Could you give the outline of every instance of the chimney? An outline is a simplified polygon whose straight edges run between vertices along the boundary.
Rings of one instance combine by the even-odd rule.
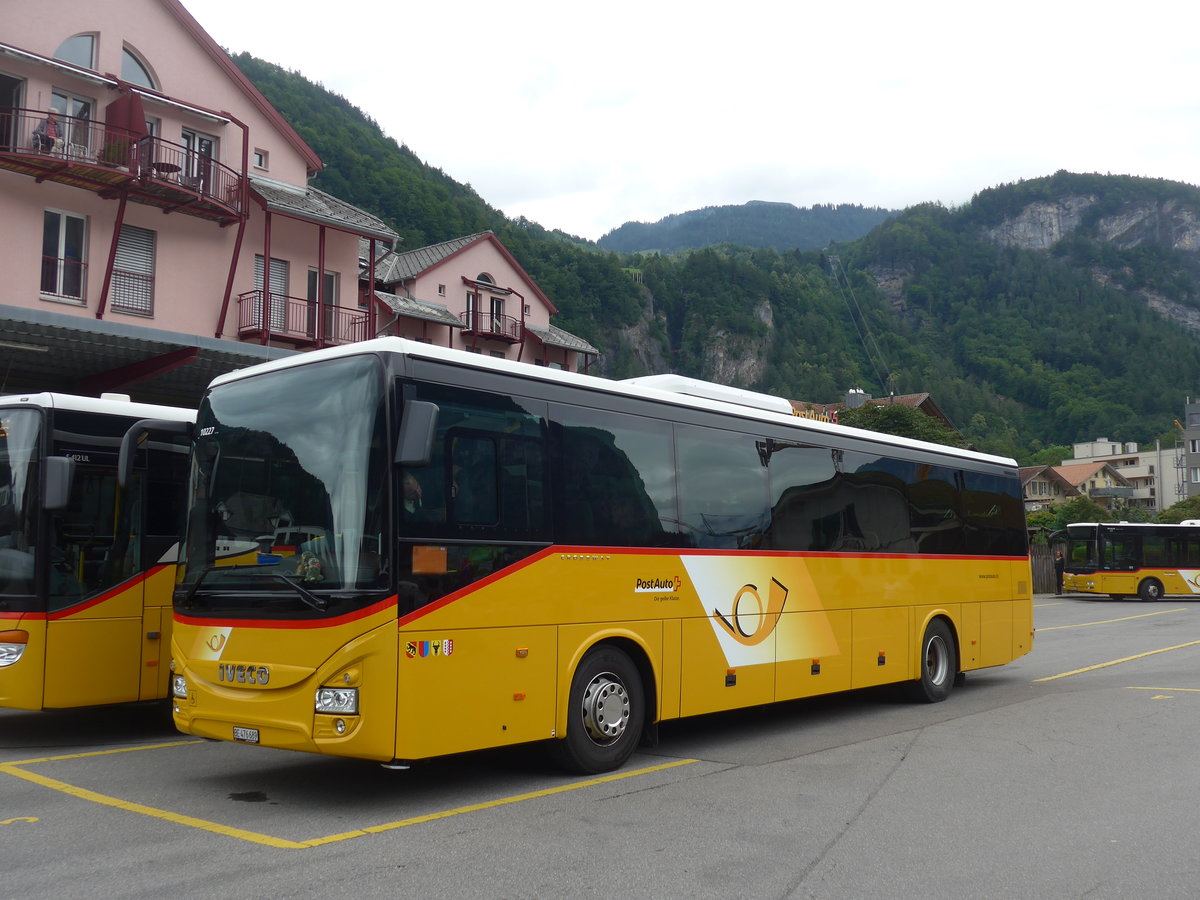
[[[849,409],[854,409],[862,407],[867,401],[871,399],[871,396],[859,388],[852,388],[847,391],[846,398],[846,407]]]

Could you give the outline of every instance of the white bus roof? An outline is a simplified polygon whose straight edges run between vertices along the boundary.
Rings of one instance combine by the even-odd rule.
[[[31,406],[50,409],[58,409],[135,417],[194,422],[196,414],[194,410],[151,404],[133,402],[126,395],[104,394],[100,398],[47,392],[0,396],[0,407]]]
[[[368,354],[397,354],[444,362],[483,371],[492,371],[532,381],[550,382],[667,404],[716,411],[764,421],[780,422],[801,430],[857,437],[877,443],[1014,467],[1017,463],[1012,459],[914,439],[858,429],[794,415],[790,403],[785,399],[673,375],[650,376],[618,381],[422,343],[398,337],[381,337],[356,343],[313,351],[267,362],[216,377],[210,384],[210,389],[249,377],[331,359]]]
[[[1200,519],[1189,519],[1174,523],[1140,522],[1119,521],[1115,522],[1089,522],[1069,523],[1064,527],[1071,528],[1096,527],[1100,526],[1130,528],[1158,528],[1183,526],[1196,527],[1200,526]]]

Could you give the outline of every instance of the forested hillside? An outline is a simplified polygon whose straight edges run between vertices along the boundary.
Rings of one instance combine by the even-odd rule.
[[[789,203],[752,201],[742,205],[711,207],[668,216],[654,223],[628,222],[601,237],[597,244],[602,249],[628,253],[655,251],[669,253],[724,244],[773,249],[782,251],[820,249],[832,242],[846,242],[861,237],[895,213],[887,210],[850,204],[832,205],[816,205],[810,208],[799,208]]]
[[[382,133],[374,122],[344,99],[275,66],[242,54],[234,59],[327,163],[315,185],[381,216],[413,247],[491,228],[561,310],[555,322],[602,349],[601,373],[615,378],[668,370],[817,403],[839,400],[850,386],[875,394],[928,392],[977,447],[1022,458],[1050,445],[1102,437],[1146,442],[1170,430],[1187,396],[1200,394],[1200,225],[1200,190],[1150,178],[1061,174],[983,190],[961,209],[922,204],[897,214],[857,240],[841,241],[824,251],[716,246],[675,254],[606,252],[591,243],[524,220],[510,221],[481,198]]]

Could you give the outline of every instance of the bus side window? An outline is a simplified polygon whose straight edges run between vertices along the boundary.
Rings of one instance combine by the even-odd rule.
[[[498,520],[497,487],[498,460],[495,441],[488,437],[465,436],[457,437],[452,436],[450,440],[450,506],[452,510],[452,520],[459,523],[477,525],[496,525]]]
[[[567,543],[619,546],[634,540],[647,546],[673,546],[678,544],[672,437],[670,424],[648,417],[556,404],[550,409],[556,435],[554,467],[560,480],[555,499],[556,540]]]
[[[675,432],[680,519],[692,545],[707,548],[744,548],[761,546],[769,520],[767,470],[762,464],[758,443],[752,436],[718,429],[676,424]]]

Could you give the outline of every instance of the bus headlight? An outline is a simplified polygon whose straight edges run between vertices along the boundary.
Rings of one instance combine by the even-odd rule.
[[[0,631],[0,667],[10,666],[18,661],[26,648],[28,639],[28,633],[20,630]]]
[[[183,675],[172,675],[172,697],[179,699],[187,699],[188,689],[186,679]]]
[[[315,712],[320,713],[354,715],[358,715],[358,688],[344,688],[322,687],[317,690],[315,701]]]

